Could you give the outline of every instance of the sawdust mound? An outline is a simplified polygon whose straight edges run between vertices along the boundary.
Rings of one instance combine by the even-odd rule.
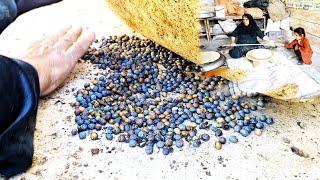
[[[199,48],[200,44],[198,28],[200,25],[197,19],[200,6],[199,0],[164,0],[166,1],[158,0],[106,0],[113,11],[130,27],[141,34],[189,60],[197,64],[201,64],[201,57]]]

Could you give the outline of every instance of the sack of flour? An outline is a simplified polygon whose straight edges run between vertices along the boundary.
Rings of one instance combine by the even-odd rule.
[[[224,32],[228,33],[228,34],[233,32],[236,28],[237,26],[236,22],[231,19],[227,19],[229,20],[222,21],[218,21],[218,22],[222,28]]]

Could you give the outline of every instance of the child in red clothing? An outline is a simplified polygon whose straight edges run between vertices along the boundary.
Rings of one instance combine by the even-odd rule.
[[[298,64],[300,65],[304,63],[305,64],[310,64],[312,63],[311,59],[313,52],[313,51],[311,48],[309,41],[306,37],[305,31],[303,28],[299,27],[294,30],[295,40],[294,40],[290,43],[285,45],[286,48],[293,48],[296,55],[298,56],[299,60]]]

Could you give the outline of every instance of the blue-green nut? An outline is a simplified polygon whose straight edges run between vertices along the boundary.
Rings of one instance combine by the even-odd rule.
[[[95,128],[95,124],[91,123],[87,126],[89,130],[93,130]]]
[[[138,143],[138,146],[142,148],[143,147],[145,147],[146,143],[146,141],[144,140]]]
[[[78,131],[86,131],[88,128],[89,127],[85,124],[82,124],[78,129]]]
[[[225,144],[226,142],[226,138],[221,136],[221,137],[218,138],[218,140],[221,144]]]
[[[266,122],[267,118],[265,115],[262,115],[260,118],[261,123],[262,122]]]
[[[236,132],[240,132],[240,131],[242,128],[242,126],[236,125],[234,128],[235,133]]]
[[[245,137],[249,136],[249,132],[247,130],[243,129],[241,129],[240,132],[241,135]]]
[[[79,133],[79,138],[81,139],[85,139],[87,135],[88,134],[84,131]]]
[[[259,129],[263,129],[264,127],[264,123],[263,122],[259,122],[255,124],[255,127]]]
[[[210,140],[210,136],[207,134],[202,134],[201,137],[202,140],[205,141],[209,141]]]
[[[265,103],[262,101],[258,101],[257,104],[257,106],[262,107],[262,108],[265,107]]]
[[[106,139],[110,141],[113,140],[113,134],[107,133],[106,135]]]
[[[230,128],[231,127],[227,124],[223,124],[222,127],[224,130],[228,131]]]
[[[174,140],[177,141],[181,139],[182,138],[181,135],[175,134],[173,137]]]
[[[228,140],[232,143],[237,143],[238,141],[238,140],[237,136],[232,135],[230,136],[229,136]]]
[[[269,117],[266,119],[266,124],[271,125],[275,122],[274,121],[273,118]]]
[[[197,139],[192,142],[192,146],[196,148],[200,147],[201,143],[200,139]]]
[[[246,130],[250,133],[252,131],[250,127],[248,126],[245,126],[242,128]]]
[[[130,140],[129,141],[129,147],[136,147],[137,145],[137,141],[133,139],[132,139]]]
[[[223,135],[223,132],[219,129],[218,128],[215,132],[215,136],[218,137],[219,137]]]
[[[243,123],[244,126],[248,126],[250,123],[250,121],[248,120],[244,120]]]
[[[143,131],[139,131],[138,136],[140,138],[144,138],[145,137],[145,133]]]
[[[163,148],[165,144],[163,141],[158,141],[156,145],[157,145],[158,148]]]
[[[98,124],[95,124],[94,129],[97,129],[95,130],[100,131],[102,129],[102,125]]]
[[[175,144],[177,148],[182,148],[184,144],[183,140],[178,140],[180,141],[176,141]]]
[[[146,145],[145,150],[146,154],[148,154],[148,155],[153,153],[153,145],[148,145],[150,144]]]
[[[78,129],[75,128],[71,130],[71,135],[74,136],[78,134]]]
[[[227,124],[231,127],[234,128],[236,126],[236,122],[232,121],[231,121]]]
[[[163,154],[166,155],[170,154],[171,149],[167,147],[164,147],[162,150]]]
[[[210,128],[214,133],[218,128],[214,125],[212,124]]]

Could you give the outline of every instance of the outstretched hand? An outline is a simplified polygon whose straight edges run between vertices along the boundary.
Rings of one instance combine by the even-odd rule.
[[[276,46],[281,47],[285,47],[285,44],[283,43],[275,43]]]
[[[22,60],[27,62],[34,66],[38,73],[40,86],[40,95],[42,96],[46,95],[50,93],[58,87],[68,76],[74,68],[76,64],[78,59],[82,57],[85,53],[96,36],[91,32],[84,32],[81,27],[69,27],[59,31],[58,33],[49,37],[44,38],[36,42],[30,46],[26,55],[22,57]]]
[[[267,46],[268,45],[272,47],[275,47],[276,45],[275,41],[273,40],[268,40],[267,42]]]
[[[229,45],[232,46],[236,46],[236,43],[233,42]]]

